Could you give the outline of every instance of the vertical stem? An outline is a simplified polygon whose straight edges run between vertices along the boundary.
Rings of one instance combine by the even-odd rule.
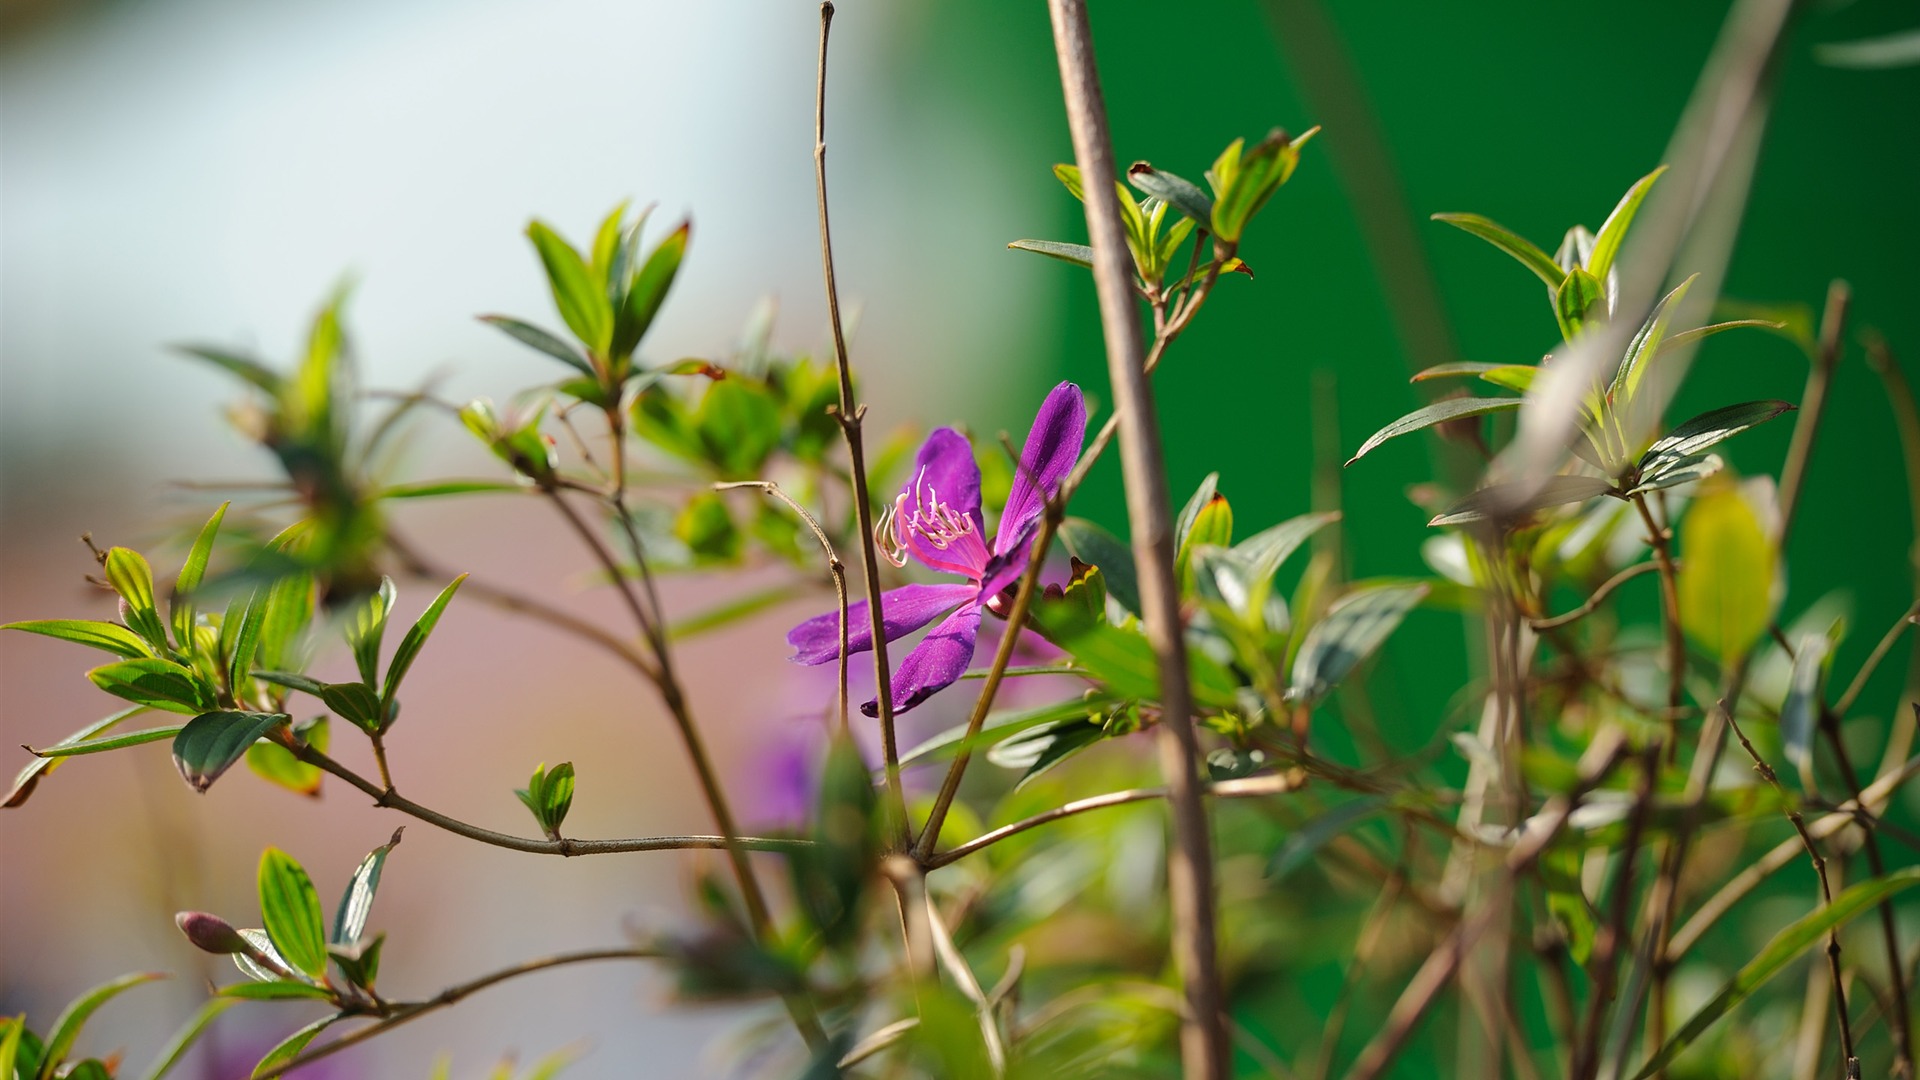
[[[869,609],[879,722],[882,736],[889,829],[902,849],[910,841],[895,729],[890,666],[873,529],[873,518],[861,429],[865,408],[855,402],[850,362],[840,313],[832,252],[826,172],[825,105],[828,45],[834,6],[831,0],[822,0],[817,83],[814,156],[818,215],[824,283],[839,383],[837,418],[848,449],[850,474]]]
[[[1683,704],[1683,692],[1686,669],[1685,643],[1680,619],[1677,586],[1677,575],[1671,552],[1671,534],[1656,522],[1644,496],[1635,495],[1632,501],[1645,526],[1659,571],[1669,678],[1666,718],[1666,734],[1667,752],[1671,761],[1678,748],[1678,723]]]
[[[1883,900],[1878,906],[1883,940],[1889,971],[1889,982],[1893,1005],[1889,1018],[1895,1049],[1894,1077],[1906,1080],[1914,1075],[1914,1058],[1912,1046],[1911,1013],[1894,909],[1890,900]],[[1843,775],[1850,795],[1860,808],[1858,812],[1866,826],[1862,832],[1869,869],[1875,878],[1886,874],[1885,861],[1862,786],[1841,735],[1838,714],[1828,713],[1821,718],[1821,727]]]
[[[1916,598],[1920,600],[1920,409],[1911,386],[1891,350],[1882,339],[1869,339],[1867,354],[1869,364],[1882,379],[1900,438],[1912,526],[1912,538],[1908,553],[1914,569],[1914,590]],[[1914,636],[1903,695],[1894,720],[1894,727],[1882,756],[1881,775],[1889,774],[1905,760],[1915,734],[1917,713],[1908,707],[1920,702],[1920,635]]]
[[[1120,436],[1129,517],[1146,631],[1158,659],[1163,709],[1157,739],[1162,771],[1169,786],[1174,838],[1168,852],[1174,957],[1184,985],[1187,1008],[1182,1030],[1182,1056],[1187,1080],[1225,1080],[1229,1061],[1216,951],[1210,834],[1197,774],[1198,742],[1191,715],[1190,689],[1175,577],[1169,497],[1153,400],[1145,371],[1141,330],[1134,307],[1130,262],[1115,195],[1115,167],[1084,0],[1048,0],[1076,162],[1082,174],[1095,278]]]

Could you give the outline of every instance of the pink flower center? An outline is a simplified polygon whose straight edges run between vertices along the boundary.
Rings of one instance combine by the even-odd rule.
[[[905,491],[885,510],[875,526],[875,538],[882,554],[896,567],[904,567],[911,553],[935,568],[964,574],[977,580],[984,562],[985,549],[973,519],[940,499],[937,490],[923,483],[924,468],[912,486],[911,496]]]

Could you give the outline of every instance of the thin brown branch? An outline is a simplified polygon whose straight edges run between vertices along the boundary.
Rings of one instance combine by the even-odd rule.
[[[1908,551],[1914,573],[1914,595],[1920,599],[1920,408],[1908,379],[1885,341],[1874,334],[1867,342],[1868,364],[1882,380],[1900,439],[1911,521],[1912,542]],[[1894,718],[1894,725],[1882,757],[1880,773],[1889,772],[1905,759],[1913,741],[1920,714],[1920,635],[1916,635],[1911,648],[1902,703],[1913,708],[1899,708]]]
[[[1821,324],[1819,344],[1811,364],[1796,423],[1782,469],[1779,491],[1780,525],[1775,541],[1783,553],[1804,486],[1813,447],[1823,419],[1830,386],[1841,356],[1850,301],[1850,290],[1846,282],[1836,279],[1830,283]]]
[[[1627,582],[1648,572],[1660,570],[1662,565],[1657,561],[1633,564],[1606,580],[1579,606],[1563,614],[1547,618],[1528,620],[1533,629],[1542,632],[1559,628],[1582,618],[1596,610],[1614,591]],[[1674,565],[1677,572],[1679,560],[1674,560]],[[1665,589],[1663,582],[1663,601]]]
[[[473,994],[497,984],[520,976],[559,967],[582,963],[621,959],[650,959],[659,956],[656,950],[640,948],[590,950],[556,955],[512,966],[446,989],[427,1001],[393,1006],[393,1011],[372,1025],[357,1030],[255,1075],[253,1080],[271,1080],[373,1038],[422,1016],[450,1006]]]
[[[1115,193],[1116,173],[1085,0],[1048,0],[1075,158],[1083,179],[1094,274],[1119,429],[1130,525],[1146,632],[1158,660],[1162,710],[1157,741],[1173,817],[1173,840],[1168,849],[1173,951],[1188,1007],[1182,1027],[1182,1056],[1188,1080],[1225,1080],[1230,1064],[1216,941],[1211,837],[1206,807],[1200,795],[1199,758],[1174,562],[1169,496],[1157,422],[1131,284],[1132,270]]]
[[[832,248],[826,166],[825,122],[828,48],[834,6],[831,0],[822,0],[816,94],[814,159],[821,255],[827,306],[835,353],[839,397],[836,415],[847,447],[868,603],[876,685],[876,701],[882,740],[890,831],[903,849],[911,839],[900,772],[889,661],[870,492],[863,449],[862,424],[865,408],[856,402],[851,367],[839,306]]]
[[[1875,671],[1909,627],[1920,621],[1920,601],[1916,601],[1887,631],[1858,671],[1842,695],[1835,703],[1832,710],[1837,716],[1844,717],[1849,714]]]
[[[1904,1080],[1912,1077],[1914,1065],[1908,992],[1894,911],[1891,900],[1883,900],[1878,907],[1893,1007],[1889,1015],[1895,1050],[1894,1077]],[[1865,805],[1863,789],[1840,730],[1840,713],[1829,711],[1821,716],[1821,730],[1833,753],[1853,800],[1860,808],[1856,813],[1861,818],[1863,844],[1870,872],[1874,878],[1884,877],[1887,871],[1877,833],[1878,823],[1873,811]]]
[[[849,728],[849,706],[848,671],[850,640],[849,601],[845,568],[824,528],[811,513],[776,484],[768,480],[714,484],[716,490],[754,488],[782,502],[804,521],[821,547],[827,559],[829,573],[834,585],[838,609],[839,654],[837,676],[837,710],[840,730],[844,732]]]
[[[1684,687],[1686,675],[1686,650],[1679,610],[1676,563],[1672,556],[1670,532],[1657,523],[1644,496],[1634,496],[1632,501],[1648,533],[1648,542],[1654,554],[1654,563],[1660,574],[1664,634],[1667,654],[1668,676],[1666,744],[1670,755],[1677,753],[1679,741],[1678,718],[1684,706]]]
[[[373,799],[376,805],[401,812],[446,831],[493,846],[529,853],[567,857],[632,852],[672,850],[725,850],[730,842],[726,836],[667,836],[614,840],[534,839],[491,830],[457,819],[401,796],[396,791],[358,773],[324,753],[304,743],[284,744],[296,758],[342,780]],[[809,845],[805,840],[753,837],[736,837],[737,844],[753,851],[793,851]]]

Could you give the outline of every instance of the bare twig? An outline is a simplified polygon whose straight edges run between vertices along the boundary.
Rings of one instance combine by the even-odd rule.
[[[1629,566],[1602,583],[1586,601],[1568,612],[1549,618],[1528,620],[1535,631],[1547,631],[1567,625],[1593,612],[1619,587],[1629,581],[1648,572],[1662,569],[1658,560]],[[1678,559],[1674,568],[1678,569]]]
[[[1075,156],[1083,181],[1094,272],[1118,420],[1130,524],[1146,629],[1158,661],[1163,711],[1158,738],[1162,770],[1170,790],[1174,837],[1169,849],[1169,887],[1173,918],[1173,949],[1189,1009],[1182,1028],[1182,1054],[1188,1080],[1225,1080],[1229,1065],[1222,992],[1217,966],[1211,837],[1197,769],[1200,748],[1192,721],[1186,654],[1173,563],[1173,543],[1164,463],[1131,285],[1132,272],[1115,194],[1115,167],[1084,0],[1048,0]]]
[[[1841,696],[1835,703],[1832,711],[1837,715],[1843,717],[1850,713],[1871,677],[1899,639],[1916,621],[1920,621],[1920,601],[1917,601],[1888,629]]]
[[[357,1030],[255,1075],[255,1080],[271,1080],[361,1043],[429,1013],[448,1007],[475,993],[519,976],[568,965],[609,960],[657,958],[657,950],[640,948],[590,950],[556,955],[512,966],[446,989],[426,1001],[392,1006],[393,1011],[372,1025]]]
[[[834,6],[831,0],[823,0],[820,8],[821,18],[816,96],[814,157],[822,267],[839,384],[838,420],[847,448],[869,609],[879,725],[881,730],[891,832],[904,849],[910,837],[901,778],[877,552],[861,428],[865,409],[855,401],[851,368],[840,312],[832,251],[826,171],[825,108],[828,45]]]
[[[1686,676],[1686,650],[1679,610],[1676,563],[1672,556],[1671,533],[1656,521],[1644,496],[1634,496],[1632,501],[1648,533],[1648,542],[1654,554],[1654,563],[1660,572],[1663,621],[1669,671],[1665,741],[1670,755],[1677,753],[1679,741],[1678,718],[1684,704],[1684,687]]]
[[[848,655],[850,642],[849,605],[845,568],[824,529],[814,516],[775,483],[768,481],[744,481],[714,484],[716,490],[754,488],[783,502],[803,520],[815,537],[827,559],[829,572],[834,584],[838,607],[839,658],[838,663],[838,692],[837,705],[840,729],[844,731],[849,727]]]
[[[927,923],[937,954],[963,995],[976,1006],[977,1017],[988,1059],[995,1076],[1004,1075],[1007,1063],[1007,1053],[992,1003],[954,942],[941,917],[931,895],[925,897]]]
[[[1868,363],[1882,380],[1900,438],[1914,540],[1909,552],[1915,575],[1914,592],[1920,598],[1920,404],[1916,403],[1913,390],[1887,343],[1876,335],[1870,337],[1867,344]],[[1906,758],[1913,741],[1920,714],[1920,635],[1915,635],[1911,649],[1902,702],[1914,708],[1898,708],[1880,766],[1882,774],[1890,771]]]

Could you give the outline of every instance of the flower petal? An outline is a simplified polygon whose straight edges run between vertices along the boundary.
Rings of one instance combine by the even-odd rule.
[[[970,442],[955,429],[943,427],[931,432],[917,455],[914,476],[903,489],[911,504],[914,500],[916,485],[923,491],[929,491],[929,502],[935,498],[959,513],[970,517],[980,527],[981,495],[981,476]]]
[[[947,584],[912,584],[882,594],[882,612],[886,640],[891,641],[922,627],[946,611],[977,598],[977,587],[967,583]],[[835,610],[802,622],[789,632],[786,640],[798,650],[791,659],[797,663],[816,665],[837,659],[839,655],[839,612]],[[871,621],[867,601],[850,604],[848,634],[851,654],[872,649]]]
[[[993,553],[998,557],[1023,547],[1047,502],[1074,467],[1083,444],[1087,419],[1084,401],[1078,386],[1070,382],[1062,382],[1050,392],[1043,402],[1023,446],[1020,464],[997,529]]]
[[[974,653],[981,615],[977,603],[967,603],[934,628],[902,661],[893,674],[891,683],[895,715],[901,714],[915,707],[933,694],[957,681],[965,671]],[[861,706],[867,716],[878,716],[878,701],[870,701]]]

